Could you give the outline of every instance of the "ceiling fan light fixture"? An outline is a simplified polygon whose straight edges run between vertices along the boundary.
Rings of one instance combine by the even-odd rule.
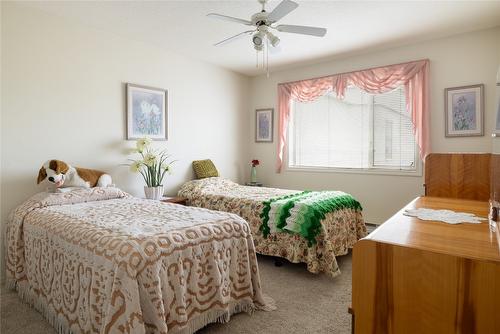
[[[262,48],[264,40],[264,33],[260,32],[255,33],[252,38],[252,41],[254,45],[254,47],[258,47]]]
[[[267,33],[267,37],[273,47],[275,47],[280,43],[280,39],[275,35],[268,31]]]

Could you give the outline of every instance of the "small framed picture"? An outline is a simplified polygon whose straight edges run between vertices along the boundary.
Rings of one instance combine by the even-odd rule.
[[[133,140],[148,137],[154,140],[167,140],[167,90],[127,83],[126,87],[127,103],[127,140]]]
[[[274,108],[269,108],[267,109],[257,109],[256,112],[255,142],[273,142],[273,120]]]
[[[445,89],[445,124],[446,129],[445,134],[446,137],[468,136],[480,136],[484,135],[484,126],[483,122],[484,116],[484,84],[448,88]]]

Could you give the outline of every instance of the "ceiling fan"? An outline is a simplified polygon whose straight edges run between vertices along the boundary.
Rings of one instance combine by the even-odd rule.
[[[273,34],[270,30],[276,30],[280,32],[284,32],[322,37],[326,35],[327,29],[315,27],[294,25],[288,25],[284,24],[276,25],[278,21],[298,7],[296,2],[289,0],[284,0],[280,3],[270,12],[265,11],[265,6],[268,0],[257,0],[263,6],[261,11],[251,16],[250,20],[247,20],[229,16],[213,13],[206,15],[209,17],[239,23],[254,27],[250,30],[245,31],[216,43],[214,46],[221,46],[245,36],[252,35],[252,40],[255,50],[262,51],[266,40],[270,43],[272,47],[276,47],[280,41],[279,37]]]

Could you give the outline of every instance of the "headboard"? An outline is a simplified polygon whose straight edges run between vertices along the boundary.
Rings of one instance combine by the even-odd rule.
[[[491,154],[487,153],[431,153],[426,157],[425,166],[425,196],[445,197],[466,199],[488,201],[490,197],[490,189],[491,177],[490,172]]]

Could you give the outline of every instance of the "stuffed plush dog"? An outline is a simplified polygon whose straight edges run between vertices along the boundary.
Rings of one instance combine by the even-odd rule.
[[[87,188],[96,186],[101,187],[106,187],[112,184],[111,176],[100,171],[75,167],[73,167],[62,161],[58,160],[49,160],[40,168],[37,181],[38,184],[47,178],[48,181],[54,184],[56,188],[77,187],[83,187]]]

